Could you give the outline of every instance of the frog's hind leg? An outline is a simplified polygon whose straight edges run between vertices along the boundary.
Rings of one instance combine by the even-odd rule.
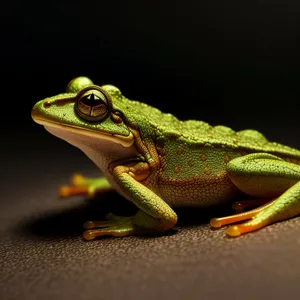
[[[95,196],[97,194],[104,193],[113,189],[110,184],[104,177],[98,178],[88,178],[83,176],[79,174],[74,174],[71,179],[71,185],[64,186],[60,187],[59,192],[60,197],[62,198],[66,198],[80,195],[87,196],[87,198],[91,198]]]
[[[250,195],[258,197],[268,197],[273,196],[275,199],[258,208],[232,216],[221,218],[211,219],[211,226],[216,228],[225,225],[245,220],[250,220],[241,224],[230,226],[227,230],[227,234],[231,236],[236,236],[259,229],[273,223],[291,218],[300,214],[300,166],[295,164],[289,163],[273,155],[264,153],[256,153],[235,159],[228,163],[227,168],[228,175],[234,184],[242,191]]]
[[[221,218],[212,219],[210,223],[212,227],[221,227],[222,225],[226,225],[245,220],[250,220],[244,223],[228,227],[226,231],[228,235],[233,237],[238,236],[245,233],[257,230],[275,222],[285,220],[300,214],[300,182],[299,182],[291,188],[286,192],[276,199],[258,208],[242,213],[227,217]]]

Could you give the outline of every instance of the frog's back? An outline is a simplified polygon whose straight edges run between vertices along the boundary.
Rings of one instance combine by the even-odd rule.
[[[164,140],[172,140],[181,139],[191,148],[213,147],[215,149],[222,149],[234,153],[242,153],[265,152],[276,155],[282,158],[295,163],[300,164],[300,151],[291,147],[267,140],[263,134],[255,130],[250,129],[239,131],[235,131],[227,126],[212,126],[205,122],[196,120],[181,121],[171,114],[162,112],[158,109],[141,102],[124,99],[125,103],[129,103],[130,110],[133,112],[131,122],[140,125],[144,122],[143,128],[147,128],[151,132],[155,132],[155,137],[160,137]],[[151,129],[148,128],[151,123]]]
[[[255,130],[251,129],[236,131],[228,127],[220,125],[218,126],[212,126],[205,122],[193,120],[183,121],[178,121],[178,123],[174,122],[174,128],[166,131],[166,135],[173,135],[176,140],[176,135],[181,139],[185,140],[189,147],[198,149],[202,148],[221,149],[233,153],[244,154],[258,152],[264,152],[276,155],[288,161],[300,164],[300,150],[285,145],[270,141],[261,133]]]

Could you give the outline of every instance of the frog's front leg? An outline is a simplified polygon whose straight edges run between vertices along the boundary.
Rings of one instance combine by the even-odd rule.
[[[140,162],[132,166],[123,165],[117,166],[113,169],[113,175],[116,181],[119,185],[123,194],[133,201],[134,204],[140,209],[135,216],[129,217],[120,217],[109,214],[107,221],[92,221],[85,223],[84,227],[87,229],[83,234],[84,238],[89,240],[99,236],[109,235],[118,236],[138,235],[147,234],[153,234],[167,231],[177,223],[177,215],[160,197],[142,183],[148,176],[150,172],[150,168],[147,162]]]
[[[300,214],[300,166],[292,163],[287,162],[273,155],[265,153],[255,153],[234,159],[227,164],[227,172],[229,177],[238,188],[245,193],[250,195],[262,198],[273,198],[273,200],[258,208],[246,212],[231,216],[222,218],[216,218],[211,220],[211,226],[216,228],[225,225],[230,224],[244,220],[251,220],[241,224],[232,226],[227,229],[227,233],[231,236],[236,236],[259,229],[275,222],[282,221]]]

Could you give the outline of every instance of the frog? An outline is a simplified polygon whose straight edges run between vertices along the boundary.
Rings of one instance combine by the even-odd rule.
[[[111,84],[97,85],[88,77],[80,76],[70,81],[64,92],[37,102],[32,109],[31,115],[33,120],[44,127],[49,133],[80,149],[101,171],[102,176],[95,178],[86,177],[80,174],[74,174],[69,185],[63,186],[58,190],[61,197],[69,197],[81,195],[87,198],[109,191],[117,191],[121,196],[130,201],[137,207],[137,213],[132,216],[118,216],[112,213],[107,214],[106,220],[92,220],[84,223],[83,236],[85,240],[91,240],[103,236],[122,237],[136,235],[156,235],[166,233],[176,226],[178,219],[176,207],[212,208],[230,204],[235,211],[232,215],[212,218],[209,223],[212,229],[226,228],[226,236],[236,237],[256,231],[274,223],[288,220],[300,214],[300,151],[289,146],[270,141],[261,133],[253,129],[237,131],[222,125],[213,126],[203,121],[193,120],[180,120],[173,115],[142,102],[126,98],[117,86]],[[242,195],[246,196],[243,200],[235,201]]]

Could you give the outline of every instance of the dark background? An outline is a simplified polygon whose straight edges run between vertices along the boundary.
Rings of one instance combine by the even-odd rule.
[[[80,236],[81,224],[94,209],[81,208],[82,199],[66,202],[57,201],[56,187],[66,183],[73,172],[81,171],[90,174],[97,174],[97,170],[78,150],[51,136],[31,120],[30,111],[36,101],[63,92],[70,79],[80,75],[87,75],[97,84],[111,83],[119,87],[128,98],[142,101],[174,114],[181,119],[200,119],[215,125],[222,124],[237,130],[252,128],[262,131],[269,139],[300,148],[299,134],[300,26],[300,5],[295,1],[219,1],[72,1],[11,1],[1,5],[1,112],[1,211],[0,286],[3,299],[23,299],[86,298],[90,296],[120,298],[161,297],[166,298],[213,299],[219,295],[226,298],[238,293],[244,298],[266,296],[279,299],[299,290],[297,286],[299,275],[299,220],[295,219],[235,240],[225,238],[223,231],[213,232],[209,229],[206,218],[195,227],[183,226],[176,234],[155,239],[106,239],[89,243],[83,242]],[[108,198],[108,209],[121,211],[122,199],[112,203]],[[190,216],[183,213],[182,220],[190,220]]]
[[[5,80],[4,92],[10,97],[3,104],[9,104],[14,115],[13,121],[16,126],[30,124],[30,108],[36,101],[63,91],[70,80],[79,75],[87,75],[98,84],[109,83],[115,84],[130,98],[141,100],[184,118],[202,119],[215,124],[227,124],[237,129],[253,127],[263,131],[269,136],[286,142],[286,134],[290,137],[297,127],[299,102],[299,39],[300,27],[299,23],[300,5],[291,1],[252,1],[248,5],[239,1],[224,2],[216,1],[159,2],[121,1],[69,1],[44,3],[37,1],[11,2],[11,8],[2,10],[3,34],[1,43],[2,53],[1,71]]]

